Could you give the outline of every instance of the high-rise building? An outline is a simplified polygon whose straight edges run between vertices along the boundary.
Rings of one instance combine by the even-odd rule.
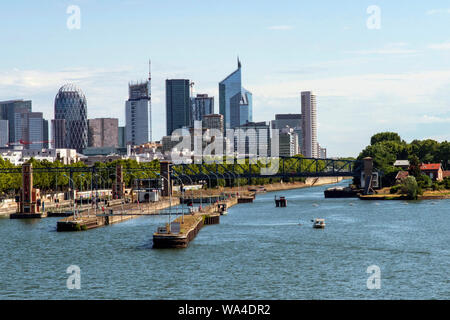
[[[294,128],[294,133],[296,133],[298,142],[297,140],[298,145],[297,146],[297,150],[295,154],[302,154],[303,136],[302,129],[300,128]]]
[[[310,158],[318,158],[319,154],[317,146],[317,113],[316,96],[310,91],[301,92],[301,99],[302,121],[302,153],[305,157]]]
[[[276,129],[280,130],[285,128],[288,127],[293,129],[296,128],[301,128],[302,126],[302,115],[300,114],[276,114],[275,116],[275,120],[272,120],[271,125],[272,123],[272,129]]]
[[[40,150],[44,148],[48,145],[48,123],[43,118],[43,113],[39,112],[30,112],[22,114],[23,131],[22,135],[21,142],[24,145],[25,149]],[[45,126],[47,125],[47,131]]]
[[[0,148],[3,148],[7,146],[9,142],[9,129],[8,120],[0,120]]]
[[[249,122],[234,129],[234,150],[238,155],[255,156],[270,156],[270,126],[265,122]]]
[[[271,121],[271,125],[273,130],[278,130],[279,134],[280,133],[287,130],[291,132],[291,131],[297,136],[296,139],[297,140],[296,144],[296,148],[292,155],[296,155],[302,153],[301,147],[302,143],[302,114],[276,114],[275,119]],[[283,138],[287,141],[287,136]],[[280,144],[280,148],[284,148],[281,146]],[[280,142],[281,144],[281,139]]]
[[[118,119],[114,118],[99,118],[95,119],[88,119],[88,146],[93,148],[110,147],[118,147]]]
[[[194,125],[194,121],[202,121],[204,116],[207,115],[214,114],[214,97],[210,97],[209,98],[207,94],[197,94],[197,96],[191,98],[192,112],[191,118],[191,122],[190,126],[193,127]]]
[[[129,85],[129,98],[126,104],[126,145],[140,145],[149,142],[149,108],[151,99],[150,86],[150,81],[142,83],[132,84]]]
[[[55,111],[54,120],[52,123],[54,144],[55,148],[62,148],[75,149],[80,153],[87,147],[88,141],[87,105],[87,101],[83,92],[73,84],[67,84],[60,88],[55,98]]]
[[[279,137],[279,156],[290,157],[291,157],[295,156],[298,152],[298,137],[297,135],[292,128],[288,127],[285,128],[280,130]]]
[[[126,148],[126,128],[124,127],[118,127],[118,147],[121,148]]]
[[[9,134],[9,143],[18,143],[23,137],[23,133],[25,128],[24,117],[22,116],[24,113],[28,113],[32,111],[32,101],[18,100],[13,100],[7,101],[0,102],[0,119],[8,120]]]
[[[191,126],[191,117],[190,86],[190,81],[186,79],[168,79],[166,82],[166,126],[167,136],[170,136],[175,130]]]
[[[203,116],[202,127],[208,129],[216,129],[223,133],[224,131],[224,120],[223,115],[219,114],[209,114]]]
[[[43,140],[44,140],[43,144],[43,148],[48,149],[50,148],[49,133],[49,124],[48,120],[43,119]]]
[[[229,76],[219,83],[219,102],[220,114],[224,115],[225,128],[228,129],[243,125],[248,122],[253,122],[252,111],[253,113],[252,93],[242,87],[241,63],[238,58],[238,69],[231,74]]]
[[[322,147],[318,144],[318,148],[319,156],[320,159],[326,159],[327,157],[327,149]]]

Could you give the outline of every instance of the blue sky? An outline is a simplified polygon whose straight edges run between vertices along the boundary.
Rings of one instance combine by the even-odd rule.
[[[254,121],[272,120],[276,113],[300,113],[300,91],[313,90],[318,98],[318,136],[320,144],[327,147],[329,156],[356,156],[374,133],[387,130],[398,132],[406,140],[431,138],[450,141],[450,3],[446,1],[358,1],[354,0],[328,1],[258,1],[242,0],[214,1],[78,0],[64,1],[49,0],[33,1],[17,0],[0,3],[0,100],[21,98],[33,100],[33,110],[44,112],[46,118],[53,118],[53,100],[60,86],[68,82],[75,82],[88,96],[88,117],[118,117],[123,125],[128,82],[147,78],[147,61],[151,57],[153,68],[153,113],[154,139],[159,139],[165,132],[164,79],[169,78],[188,78],[195,82],[195,92],[215,95],[218,113],[218,82],[235,70],[237,54],[242,60],[244,86],[254,94]],[[66,22],[70,15],[65,12],[70,5],[78,5],[81,11],[81,29],[69,31]],[[366,10],[373,4],[381,9],[381,29],[368,29],[366,23],[370,15]]]

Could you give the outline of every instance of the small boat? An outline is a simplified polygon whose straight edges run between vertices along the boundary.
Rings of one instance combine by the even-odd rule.
[[[326,228],[325,227],[325,219],[319,219],[315,218],[317,219],[313,220],[314,224],[313,223],[313,228],[320,229]]]

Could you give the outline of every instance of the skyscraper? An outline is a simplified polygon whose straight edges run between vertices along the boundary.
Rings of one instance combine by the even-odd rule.
[[[139,145],[149,142],[149,107],[151,98],[150,93],[150,81],[142,83],[129,84],[129,98],[126,102],[126,144]]]
[[[288,127],[293,129],[297,128],[301,128],[302,124],[302,115],[300,114],[276,114],[275,116],[275,120],[272,120],[272,129],[276,129],[280,130],[285,128]]]
[[[24,119],[23,114],[28,113],[32,111],[32,101],[18,100],[12,100],[10,101],[6,101],[0,102],[0,119],[8,120],[9,134],[9,143],[18,143],[23,138],[23,134],[25,127]]]
[[[126,148],[126,128],[121,126],[122,127],[118,127],[118,148]]]
[[[118,147],[118,141],[119,143],[118,134],[118,119],[114,118],[99,118],[95,119],[88,119],[88,146],[93,148],[110,147]]]
[[[209,114],[203,116],[202,125],[203,128],[210,129],[216,129],[223,133],[224,129],[224,124],[223,115],[219,114]]]
[[[24,145],[26,149],[38,150],[42,149],[46,147],[48,143],[48,122],[43,119],[43,113],[39,112],[30,112],[22,114],[22,123],[24,124],[22,136],[21,141]],[[46,124],[47,126],[47,133],[46,130]]]
[[[2,148],[6,147],[9,142],[9,128],[8,121],[6,120],[0,120],[0,148]]]
[[[255,156],[261,156],[265,157],[270,156],[271,151],[270,132],[270,126],[265,122],[247,122],[246,124],[236,127],[234,133],[234,150],[238,155]]]
[[[208,97],[208,94],[197,94],[197,96],[191,98],[192,111],[191,122],[190,126],[193,127],[194,125],[194,121],[202,121],[205,115],[214,114],[214,97]]]
[[[166,126],[167,136],[170,136],[174,130],[191,126],[191,112],[192,114],[190,103],[190,81],[186,79],[168,79],[166,82]]]
[[[252,93],[242,87],[241,63],[238,58],[238,69],[231,74],[229,76],[219,83],[219,104],[220,114],[224,115],[225,128],[227,129],[236,127],[253,121],[252,114]]]
[[[55,109],[54,121],[52,123],[54,144],[55,148],[66,148],[75,149],[80,153],[87,147],[88,141],[87,105],[87,101],[83,92],[73,84],[65,84],[59,91],[55,98]]]
[[[297,154],[298,150],[298,137],[293,128],[287,127],[281,130],[278,137],[279,141],[279,156],[290,157],[294,156]]]
[[[316,96],[310,91],[301,92],[301,99],[302,121],[302,153],[305,157],[310,158],[318,158],[319,156],[318,150],[317,135],[317,115]]]

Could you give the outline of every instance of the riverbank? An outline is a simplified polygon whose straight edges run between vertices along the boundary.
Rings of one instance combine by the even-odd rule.
[[[358,196],[362,200],[408,200],[407,196],[402,194],[379,193],[378,194],[370,195],[364,195]],[[450,199],[450,190],[442,190],[438,191],[426,191],[421,195],[419,195],[417,200],[437,200]]]
[[[315,178],[307,178],[305,182],[284,182],[268,184],[263,185],[265,191],[270,192],[305,188],[338,183],[346,179],[351,179],[351,177],[317,177]],[[236,187],[220,187],[216,189],[198,190],[193,191],[194,197],[207,196],[215,196],[219,193],[239,193],[240,196],[253,196],[255,193],[248,190],[256,187],[254,186],[245,185],[247,186]],[[57,211],[65,211],[71,209],[70,201],[64,201],[59,204],[59,206],[53,203],[46,204],[46,211],[56,210]],[[15,206],[11,206],[2,210],[0,208],[0,218],[9,218],[11,214],[16,213],[16,203]],[[88,205],[78,209],[81,211],[86,211],[91,207]],[[191,191],[186,191],[186,195],[191,195]]]
[[[253,191],[249,191],[249,189],[258,189],[261,187],[267,192],[272,192],[313,187],[339,183],[347,179],[351,179],[351,177],[319,177],[315,178],[307,178],[305,182],[283,182],[268,184],[260,185],[262,186],[249,185],[230,187],[220,187],[216,189],[210,189],[190,191],[186,191],[187,197],[193,193],[194,197],[206,196],[211,195],[215,195],[218,193],[238,193],[242,196],[250,196],[256,193]]]

